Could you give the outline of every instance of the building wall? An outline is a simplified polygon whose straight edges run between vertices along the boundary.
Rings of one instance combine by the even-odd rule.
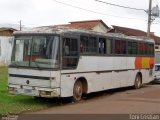
[[[4,36],[0,36],[0,66],[9,65],[11,61],[11,56],[13,45],[13,37]]]
[[[4,30],[6,31],[0,31],[0,36],[12,36],[13,35],[13,31],[9,30]]]
[[[160,51],[160,45],[159,44],[155,44],[155,51]]]
[[[160,64],[160,51],[155,51],[155,62],[156,64]]]
[[[93,31],[105,33],[107,33],[108,29],[107,31],[107,28],[101,23],[99,24],[95,27],[94,26]]]

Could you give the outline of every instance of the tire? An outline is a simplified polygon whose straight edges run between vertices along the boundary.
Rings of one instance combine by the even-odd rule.
[[[80,101],[82,98],[83,91],[83,87],[82,82],[78,80],[78,81],[75,82],[73,89],[73,101],[76,102]]]
[[[137,89],[141,88],[142,84],[142,77],[138,74],[135,79],[134,88]]]

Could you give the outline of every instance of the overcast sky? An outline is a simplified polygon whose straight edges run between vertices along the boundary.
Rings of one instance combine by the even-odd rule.
[[[92,20],[97,19],[101,19],[108,25],[115,25],[139,29],[146,31],[147,29],[147,15],[148,14],[143,11],[141,11],[126,9],[105,4],[98,2],[94,0],[41,0],[0,0],[0,24],[5,23],[9,23],[18,24],[19,21],[22,20],[22,24],[26,27],[42,26],[46,25],[65,24],[71,21]],[[109,2],[115,4],[126,6],[143,9],[147,10],[148,8],[149,0],[103,0],[101,1]],[[156,33],[156,34],[160,36],[160,19],[155,19],[154,23],[151,27],[151,31]],[[153,1],[152,6],[156,6],[156,4],[160,4],[160,0],[151,0]],[[57,1],[74,6],[74,7],[68,6],[61,3],[55,2]],[[79,7],[79,9],[75,8],[75,6]],[[81,8],[86,9],[84,10],[80,9]],[[91,10],[89,11],[91,12],[87,11],[86,10]]]

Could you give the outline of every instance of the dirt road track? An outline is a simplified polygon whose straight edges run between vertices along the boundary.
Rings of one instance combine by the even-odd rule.
[[[83,100],[82,102],[76,103],[70,103],[66,105],[59,106],[35,112],[32,113],[37,114],[121,114],[140,113],[160,113],[160,85],[145,85],[143,88],[135,90],[136,89],[133,89],[127,88],[110,91],[105,91],[105,95],[104,93],[98,93],[98,97],[96,94],[91,99]]]

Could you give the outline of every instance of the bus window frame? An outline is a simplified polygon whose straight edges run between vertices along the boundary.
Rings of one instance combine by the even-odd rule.
[[[134,39],[121,38],[112,36],[107,36],[106,34],[106,36],[94,34],[86,33],[79,33],[79,56],[103,56],[101,57],[110,56],[115,57],[119,56],[132,57],[154,57],[154,53],[150,54],[140,54],[139,51],[138,44],[141,42],[147,44],[152,44],[154,48],[155,45],[154,42],[142,40],[141,41]],[[80,52],[80,46],[81,36],[84,36],[89,38],[90,37],[96,37],[97,39],[96,38],[97,42],[97,52],[95,53],[84,53]],[[102,54],[100,54],[99,51],[99,38],[104,38],[106,41],[106,43],[108,39],[109,40],[111,41],[111,52],[113,53],[109,54],[108,53]],[[115,45],[115,40],[120,40],[121,42],[121,40],[125,41],[126,45],[126,53],[124,54],[115,54],[115,48],[114,43]],[[128,54],[128,43],[129,41],[134,42],[136,42],[137,46],[137,53],[135,54]],[[107,50],[107,45],[106,48]]]
[[[85,55],[94,56],[99,54],[98,51],[99,53],[98,46],[98,40],[99,36],[97,35],[96,37],[96,34],[86,34],[82,33],[81,35],[80,33],[79,41],[81,44],[81,37],[87,37],[89,41],[89,38],[93,37],[96,38],[96,52],[95,53],[93,52],[94,53],[90,53],[82,52],[80,50],[80,55]],[[80,48],[80,43],[79,45],[79,50]]]
[[[77,69],[79,61],[80,55],[80,51],[79,47],[80,43],[80,39],[78,35],[76,33],[76,35],[72,33],[73,34],[63,34],[61,37],[61,38],[60,42],[61,40],[60,45],[60,52],[61,60],[60,58],[61,63],[60,61],[61,65],[60,63],[60,69],[63,70],[72,70]],[[63,46],[63,41],[65,38],[74,39],[78,40],[77,41],[77,56],[76,57],[72,56],[64,56],[63,51],[64,53]],[[75,66],[73,67],[64,67],[63,64],[63,58],[73,58],[77,59],[77,62]]]
[[[107,52],[106,48],[108,47],[105,45],[104,49],[105,47],[105,53],[100,53],[100,52],[99,48],[100,50],[99,45],[100,39],[105,39],[105,44],[107,41],[107,37],[103,36],[98,36],[98,41],[97,39],[98,43],[98,53],[97,54],[102,56],[107,55],[106,51]]]
[[[128,46],[127,41],[126,39],[117,38],[115,39],[114,40],[114,44],[111,46],[114,46],[114,55],[120,56],[124,56],[127,55],[127,44]],[[120,49],[119,53],[120,51],[119,55],[117,52],[116,54],[116,46],[115,48],[116,44],[116,41],[119,41],[120,42],[120,46],[119,51]],[[126,42],[125,43],[125,53],[122,53],[122,48],[121,50],[122,45],[122,41]]]
[[[126,52],[127,52],[127,56],[130,57],[134,57],[141,56],[139,53],[139,47],[138,49],[139,41],[136,40],[126,39],[127,43]],[[131,42],[132,44],[135,43],[137,44],[137,53],[135,54],[131,53],[133,54],[129,54],[128,51],[128,43]]]
[[[61,61],[60,63],[61,59],[60,61],[61,57],[61,51],[60,53],[61,49],[60,47],[61,47],[60,43],[61,45],[61,35],[60,34],[52,33],[21,33],[23,34],[19,33],[15,33],[17,34],[13,34],[14,38],[12,51],[11,62],[13,59],[13,54],[15,47],[14,45],[16,41],[15,39],[16,37],[27,36],[31,36],[32,39],[34,35],[35,36],[55,36],[59,37],[59,45],[58,52],[59,50],[58,62],[59,60],[58,67],[56,68],[41,68],[41,70],[45,70],[50,71],[54,70],[57,71],[61,68]],[[18,68],[29,69],[38,70],[40,69],[35,67],[29,66],[14,66],[11,64],[8,66],[11,68]]]

